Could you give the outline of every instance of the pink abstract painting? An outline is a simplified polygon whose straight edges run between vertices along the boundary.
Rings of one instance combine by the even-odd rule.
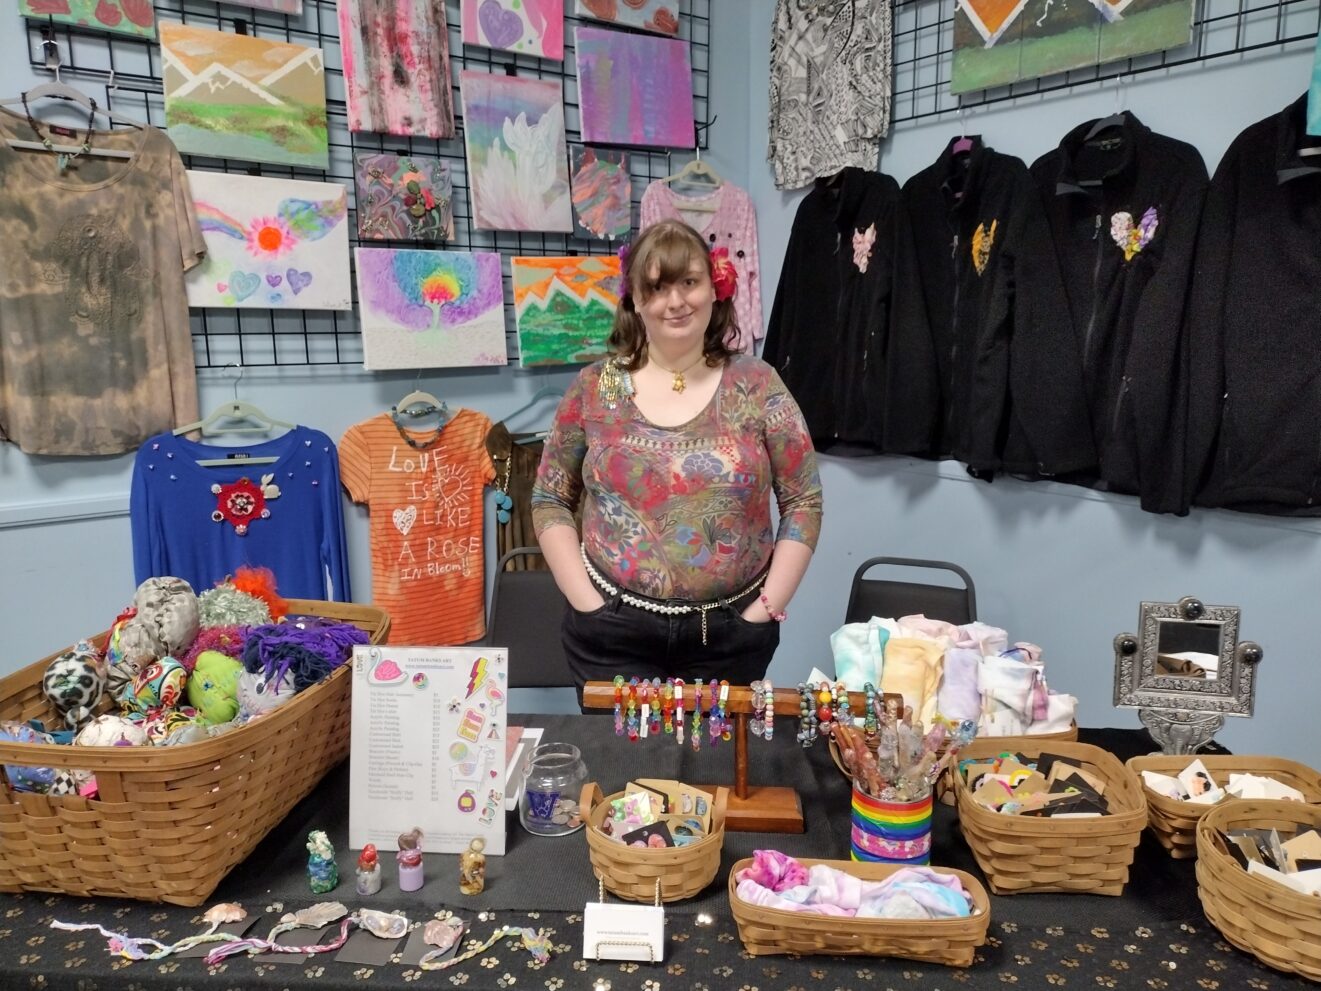
[[[579,79],[582,138],[585,142],[657,147],[693,148],[695,143],[691,65],[686,41],[580,26],[574,30]]]
[[[564,0],[462,0],[460,9],[463,44],[503,50],[559,61],[564,58]]]
[[[450,81],[448,34],[444,0],[337,0],[338,16],[350,130],[441,139],[454,137],[454,112]]]

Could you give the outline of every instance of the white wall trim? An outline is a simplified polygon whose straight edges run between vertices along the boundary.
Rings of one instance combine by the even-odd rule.
[[[129,512],[129,498],[127,494],[117,494],[92,497],[0,505],[0,530],[11,528],[127,516]]]

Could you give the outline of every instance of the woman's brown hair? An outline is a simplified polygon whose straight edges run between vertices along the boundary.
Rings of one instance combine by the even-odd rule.
[[[692,262],[698,258],[706,267],[709,279],[712,273],[708,246],[697,231],[682,221],[666,219],[647,227],[632,244],[627,254],[623,277],[626,293],[621,295],[608,345],[612,353],[624,359],[624,367],[631,372],[642,366],[647,342],[645,327],[635,305],[635,300],[644,302],[660,287],[676,282],[688,275]],[[714,300],[710,321],[704,335],[703,354],[708,367],[718,366],[736,353],[726,342],[737,338],[738,330],[732,295],[728,300]],[[654,264],[658,273],[657,279],[651,280],[646,276]]]

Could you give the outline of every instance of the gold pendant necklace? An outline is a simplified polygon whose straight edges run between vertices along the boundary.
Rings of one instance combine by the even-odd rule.
[[[701,355],[687,367],[679,370],[669,368],[652,357],[648,347],[648,358],[657,365],[657,367],[673,376],[671,388],[677,393],[682,393],[686,388],[685,377],[686,372],[691,370],[704,360],[705,354]]]

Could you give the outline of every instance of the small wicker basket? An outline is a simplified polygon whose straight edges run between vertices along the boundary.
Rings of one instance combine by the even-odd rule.
[[[1241,828],[1285,829],[1291,831],[1301,828],[1321,828],[1321,807],[1297,802],[1232,799],[1212,807],[1196,825],[1198,895],[1206,915],[1228,942],[1258,958],[1262,962],[1281,971],[1296,973],[1314,981],[1321,981],[1321,901],[1264,878],[1248,874],[1228,852],[1221,832]]]
[[[351,665],[345,664],[324,682],[302,692],[269,715],[211,740],[162,748],[77,747],[0,742],[0,763],[84,769],[96,775],[99,797],[55,796],[13,791],[0,771],[0,892],[47,891],[82,896],[120,897],[195,906],[205,901],[220,882],[348,752],[350,744]],[[51,719],[54,715],[41,690],[42,677],[54,654],[0,680],[0,720]],[[362,605],[288,599],[290,614],[321,616],[353,623],[369,633],[373,643],[383,642],[391,622],[382,610]],[[108,633],[94,639],[102,646]]]
[[[1228,782],[1230,773],[1251,773],[1273,778],[1302,792],[1307,803],[1321,803],[1321,774],[1303,764],[1281,758],[1245,755],[1220,755],[1192,756],[1151,755],[1131,758],[1126,765],[1145,794],[1149,812],[1148,825],[1159,842],[1174,859],[1190,859],[1197,856],[1196,825],[1212,806],[1177,800],[1148,789],[1143,785],[1141,771],[1145,770],[1175,776],[1195,759],[1200,760],[1218,786],[1223,788]]]
[[[1065,758],[1104,779],[1111,814],[1094,818],[1065,819],[1000,814],[976,803],[962,775],[956,774],[954,787],[961,829],[995,895],[1031,892],[1079,892],[1117,896],[1122,894],[1147,815],[1146,799],[1122,764],[1110,753],[1093,745],[1039,740],[1035,737],[991,738],[975,741],[960,753],[960,760],[992,758],[1008,750],[1034,759],[1044,752]]]
[[[754,955],[789,954],[861,955],[910,959],[964,968],[972,965],[976,948],[986,943],[990,917],[989,897],[984,887],[971,875],[954,869],[930,868],[939,873],[957,875],[975,904],[970,917],[938,920],[847,918],[792,912],[754,905],[737,896],[737,873],[753,863],[751,858],[738,861],[730,871],[728,883],[730,906],[746,951]],[[880,880],[901,869],[903,865],[807,859],[799,860],[806,868],[820,863],[865,880]]]
[[[610,810],[610,800],[624,796],[622,791],[605,798],[596,782],[589,782],[583,787],[580,807],[587,811],[587,826],[585,830],[593,872],[609,891],[622,899],[650,904],[655,900],[658,882],[661,902],[674,902],[695,896],[711,884],[719,870],[724,839],[728,789],[723,787],[717,789],[712,809],[711,830],[705,837],[686,846],[656,849],[627,846],[602,834],[599,829]]]

